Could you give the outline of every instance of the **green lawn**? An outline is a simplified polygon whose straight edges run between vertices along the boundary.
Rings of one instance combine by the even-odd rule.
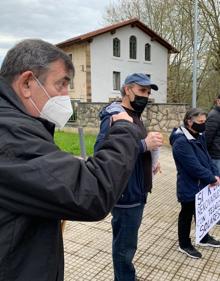
[[[80,155],[80,146],[79,135],[76,133],[70,133],[58,131],[54,133],[56,134],[55,135],[54,138],[55,142],[60,149],[64,151],[69,152],[75,155]],[[89,156],[93,155],[93,148],[96,138],[96,136],[94,135],[89,135],[87,134],[84,136],[85,140],[86,152],[87,156]]]

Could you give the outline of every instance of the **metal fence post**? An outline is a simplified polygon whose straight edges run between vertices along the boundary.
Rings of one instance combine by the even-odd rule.
[[[81,127],[79,127],[78,130],[80,141],[80,146],[81,156],[85,161],[86,157],[86,151],[85,144],[84,135],[83,128]]]

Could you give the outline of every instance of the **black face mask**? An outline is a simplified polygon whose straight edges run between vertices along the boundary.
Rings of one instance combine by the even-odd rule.
[[[195,131],[199,133],[200,133],[204,132],[206,127],[205,128],[205,123],[201,123],[201,124],[194,122],[193,123],[191,128]]]
[[[135,111],[141,114],[145,108],[148,102],[148,97],[139,96],[135,95],[135,97],[133,101],[130,101],[130,104]]]

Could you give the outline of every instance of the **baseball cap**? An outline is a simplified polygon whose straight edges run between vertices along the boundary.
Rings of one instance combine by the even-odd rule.
[[[158,90],[158,86],[151,81],[148,75],[147,75],[143,73],[135,73],[128,75],[125,80],[123,86],[130,84],[134,84],[133,83],[137,84],[141,86],[150,86],[153,90],[157,91]]]

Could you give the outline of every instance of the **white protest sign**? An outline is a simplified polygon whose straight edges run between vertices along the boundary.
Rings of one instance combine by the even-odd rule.
[[[210,188],[207,186],[201,190],[201,191],[196,194],[195,206],[196,212],[196,243],[200,243],[199,242],[208,232],[220,219],[220,185],[219,185],[215,187],[210,187]]]

